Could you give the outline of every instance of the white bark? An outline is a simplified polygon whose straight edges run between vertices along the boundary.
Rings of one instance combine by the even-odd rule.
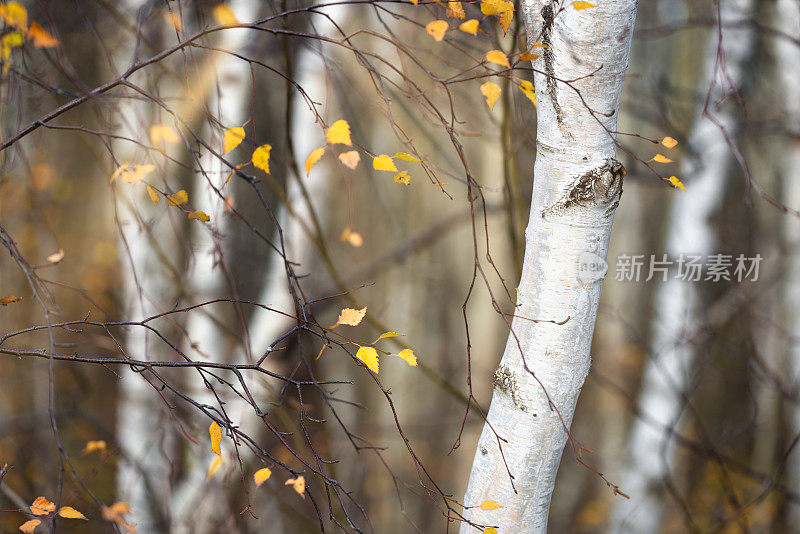
[[[635,421],[629,442],[629,460],[620,486],[631,498],[617,500],[612,519],[611,532],[658,532],[665,495],[661,492],[663,480],[670,475],[676,447],[671,438],[671,430],[678,424],[682,411],[684,393],[691,378],[695,349],[690,338],[699,323],[699,288],[695,283],[682,281],[671,274],[666,282],[660,283],[655,298],[651,358],[645,368],[638,405],[641,416]],[[703,115],[702,103],[687,146],[695,156],[688,155],[683,161],[681,173],[688,192],[675,191],[669,219],[666,252],[673,262],[682,254],[706,256],[714,253],[715,237],[710,218],[719,210],[732,160],[730,148],[720,127]],[[735,136],[737,125],[735,104],[731,101],[717,113],[713,105],[741,85],[745,62],[752,52],[752,32],[748,28],[726,29],[723,34],[724,67],[718,64],[719,40],[714,32],[706,49],[704,82],[701,91],[716,83],[710,99],[709,110],[728,135]],[[753,0],[726,0],[721,3],[721,20],[749,20]]]
[[[486,425],[480,438],[464,503],[473,508],[488,498],[504,506],[488,513],[477,508],[465,509],[465,516],[476,524],[497,526],[501,532],[545,532],[555,478],[577,399],[590,365],[589,351],[603,276],[578,276],[578,264],[596,257],[595,264],[606,257],[614,209],[621,190],[623,169],[615,159],[615,142],[608,130],[616,131],[617,113],[634,25],[636,0],[610,0],[580,12],[568,6],[550,23],[544,21],[560,2],[526,1],[522,6],[530,41],[540,40],[547,46],[533,66],[563,80],[582,78],[574,83],[584,101],[570,87],[542,74],[535,74],[536,91],[539,99],[537,144],[532,207],[526,235],[526,249],[518,296],[518,305],[506,349],[493,381],[495,389]],[[562,321],[570,317],[563,325],[530,321],[536,319]],[[461,533],[475,532],[475,528],[463,522]],[[494,431],[504,439],[501,452]],[[505,465],[514,477],[513,488]],[[586,106],[599,113],[592,115]]]
[[[789,335],[788,346],[789,371],[796,387],[800,380],[800,291],[800,219],[792,215],[785,215],[784,230],[788,253],[784,291],[786,331]],[[800,47],[795,43],[775,37],[775,51],[783,101],[787,129],[796,135],[800,133],[800,101],[797,97],[800,92]],[[800,145],[795,139],[782,155],[783,203],[794,210],[800,208]],[[800,36],[800,3],[796,0],[778,0],[775,9],[777,28],[794,37]],[[790,486],[796,491],[800,491],[800,448],[796,445],[788,459],[787,471]],[[791,439],[800,433],[800,409],[795,405],[791,405]],[[789,525],[797,525],[800,521],[800,505],[793,503],[789,510]]]

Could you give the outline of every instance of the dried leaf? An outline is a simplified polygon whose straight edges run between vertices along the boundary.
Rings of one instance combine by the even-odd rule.
[[[522,80],[519,84],[520,90],[524,93],[527,98],[531,100],[535,107],[537,105],[537,101],[534,89],[532,82],[526,80]]]
[[[188,193],[182,189],[172,194],[167,197],[168,204],[172,206],[178,206],[188,202]]]
[[[460,24],[459,29],[464,32],[474,35],[477,35],[478,25],[479,27],[479,21],[475,19],[472,19]]]
[[[674,148],[678,143],[678,141],[671,137],[667,136],[662,139],[661,144],[667,148],[670,149]]]
[[[231,8],[223,4],[219,4],[213,8],[213,16],[216,21],[219,25],[233,25],[238,24],[238,20]]]
[[[49,48],[59,46],[59,41],[36,22],[32,22],[28,31],[28,38],[31,39],[36,48]]]
[[[351,169],[356,169],[360,160],[360,155],[356,150],[343,153],[339,155],[339,159],[342,164]]]
[[[375,373],[379,373],[379,365],[378,354],[375,348],[367,346],[362,346],[357,350],[356,357],[363,362],[369,369]]]
[[[496,64],[510,68],[510,64],[508,59],[505,53],[500,50],[492,50],[486,53],[486,60],[491,63]]]
[[[251,160],[254,166],[262,170],[267,174],[270,174],[269,164],[270,152],[272,147],[268,143],[260,146],[255,149],[252,155]]]
[[[411,366],[417,366],[418,362],[416,357],[411,349],[402,349],[398,354],[398,356]]]
[[[41,524],[41,521],[37,519],[33,519],[28,521],[19,526],[19,530],[26,534],[33,534],[37,526]]]
[[[58,515],[64,518],[71,519],[79,519],[88,520],[82,513],[75,509],[71,507],[67,506],[63,506],[58,510]]]
[[[312,167],[317,163],[324,153],[324,148],[321,147],[313,150],[306,159],[305,164],[305,168],[308,176]]]
[[[216,456],[211,461],[207,470],[206,477],[207,480],[213,478],[216,473],[219,469],[222,463],[222,456]]]
[[[490,511],[495,510],[499,508],[502,508],[502,506],[495,502],[491,500],[486,500],[481,503],[480,508],[485,511]]]
[[[106,442],[103,440],[92,440],[87,442],[84,448],[81,452],[82,455],[85,455],[95,451],[100,451],[102,452],[106,450],[107,446]]]
[[[410,185],[410,176],[407,171],[404,170],[394,175],[394,181],[407,186]]]
[[[46,258],[49,263],[55,264],[59,263],[64,258],[65,254],[64,250],[59,248],[58,252],[54,253],[50,255]]]
[[[395,165],[391,157],[387,155],[383,154],[374,158],[373,162],[373,166],[376,170],[392,172],[399,172]]]
[[[271,470],[267,468],[262,468],[254,473],[254,480],[257,487],[260,487],[271,475]]]
[[[224,134],[223,143],[223,154],[226,154],[238,146],[244,139],[246,134],[243,127],[238,126],[227,129]]]
[[[448,1],[446,15],[449,18],[456,18],[462,20],[466,17],[464,9],[460,1]]]
[[[329,127],[326,132],[326,142],[333,144],[343,144],[348,146],[352,145],[350,134],[350,126],[346,120],[338,120]]]
[[[149,135],[152,144],[156,146],[163,144],[175,143],[180,141],[180,136],[176,133],[174,129],[167,125],[155,125],[150,128]]]
[[[449,27],[449,24],[445,21],[441,20],[433,21],[426,25],[426,29],[427,33],[433,37],[435,41],[439,42],[443,40],[445,34]]]
[[[672,160],[660,154],[656,154],[652,159],[651,161],[655,161],[661,163],[668,163],[672,162]]]
[[[596,5],[584,0],[577,0],[572,2],[572,5],[575,10],[584,10],[589,8],[596,7]]]
[[[205,212],[201,211],[193,211],[187,214],[187,216],[190,219],[197,220],[203,222],[207,222],[211,219]]]
[[[305,492],[305,478],[301,475],[294,479],[288,479],[285,483],[285,485],[291,485],[296,492],[303,498],[305,498],[304,492]]]
[[[5,305],[20,302],[22,299],[13,295],[9,295],[4,297],[0,298],[0,305]]]
[[[398,152],[394,154],[393,158],[397,158],[408,162],[421,162],[422,160],[410,154],[403,152]]]
[[[684,191],[686,191],[686,190],[682,182],[675,176],[671,176],[668,181],[670,181],[668,182],[674,186],[672,187],[678,188]]]
[[[366,306],[360,310],[346,308],[341,311],[335,326],[341,325],[356,326],[362,321],[366,314],[367,308]]]
[[[37,516],[42,515],[46,515],[54,511],[56,508],[55,504],[50,501],[44,497],[41,496],[36,498],[34,502],[30,505],[30,510],[32,514]]]
[[[147,194],[148,194],[151,201],[152,201],[153,205],[157,205],[160,199],[160,197],[157,191],[149,185],[146,186]]]
[[[480,86],[481,93],[486,97],[486,101],[491,110],[492,110],[501,93],[501,88],[496,84],[490,81],[488,81]]]
[[[211,443],[211,448],[219,457],[221,454],[221,449],[220,445],[222,436],[221,427],[213,420],[209,428],[209,432]]]

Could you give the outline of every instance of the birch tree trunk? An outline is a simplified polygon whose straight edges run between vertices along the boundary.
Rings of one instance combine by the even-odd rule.
[[[645,368],[638,405],[640,416],[634,424],[628,445],[629,462],[620,484],[631,498],[617,501],[612,518],[612,532],[659,532],[664,500],[659,491],[671,470],[676,449],[670,434],[682,415],[683,395],[690,380],[695,354],[691,333],[699,326],[700,293],[697,284],[672,277],[660,284],[655,297],[651,358]],[[669,218],[666,251],[671,261],[677,261],[681,254],[707,256],[714,253],[715,232],[710,219],[720,208],[732,158],[722,130],[735,137],[737,125],[734,102],[730,102],[716,114],[712,106],[733,90],[738,90],[743,79],[744,64],[752,52],[752,31],[746,27],[740,29],[725,28],[722,43],[713,33],[706,48],[705,73],[701,94],[713,86],[709,99],[709,111],[719,126],[703,113],[704,107],[701,103],[688,145],[694,156],[687,156],[683,161],[681,172],[688,192],[675,195]],[[727,0],[720,3],[720,20],[750,20],[753,0]],[[724,50],[724,70],[719,63],[719,50]]]
[[[556,1],[528,0],[522,6],[530,43],[540,41],[546,46],[535,63],[535,87],[539,99],[537,144],[532,205],[526,236],[526,247],[515,318],[503,357],[495,373],[493,398],[476,453],[463,505],[475,508],[488,498],[504,506],[494,512],[466,507],[464,517],[479,525],[494,525],[502,532],[546,532],[549,506],[558,467],[579,393],[590,366],[590,346],[604,272],[579,271],[579,267],[604,266],[614,212],[622,190],[624,168],[614,157],[617,114],[630,47],[637,4],[636,0],[610,0],[580,11]],[[475,532],[475,526],[462,522],[461,533]],[[535,322],[530,319],[559,321],[564,323]],[[557,80],[576,80],[570,86]]]

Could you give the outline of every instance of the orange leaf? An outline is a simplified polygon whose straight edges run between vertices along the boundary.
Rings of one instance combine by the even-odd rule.
[[[366,314],[367,308],[366,306],[360,310],[348,308],[341,310],[339,317],[335,326],[341,325],[356,326],[362,321]]]
[[[288,479],[285,483],[285,485],[289,485],[293,486],[294,490],[303,498],[305,498],[304,494],[305,490],[305,480],[302,475],[294,479]]]
[[[238,23],[238,20],[231,8],[223,4],[219,4],[213,8],[213,15],[215,19],[219,25],[234,25]]]
[[[495,502],[490,500],[486,500],[481,503],[480,508],[485,511],[490,511],[495,510],[499,508],[502,508],[502,506]]]
[[[307,158],[305,162],[305,168],[308,176],[312,167],[317,163],[324,153],[324,148],[317,148],[312,151]]]
[[[211,441],[211,448],[219,457],[221,454],[221,450],[220,446],[221,442],[222,434],[220,426],[213,420],[209,428],[209,433]]]
[[[79,519],[88,520],[82,513],[75,509],[71,507],[67,506],[63,506],[58,510],[58,515],[64,518],[71,519]]]
[[[160,199],[160,198],[156,190],[149,185],[147,185],[146,188],[147,194],[149,195],[151,202],[152,200],[153,205],[157,205]]]
[[[655,161],[661,163],[668,163],[672,162],[672,160],[660,154],[656,154],[652,159],[651,161]]]
[[[342,164],[351,169],[356,169],[360,160],[360,155],[356,150],[343,153],[339,155],[339,159]]]
[[[363,238],[361,234],[357,232],[353,231],[348,227],[344,229],[340,238],[343,241],[348,242],[352,246],[357,248],[363,246]]]
[[[41,496],[37,497],[30,507],[30,510],[32,514],[37,516],[42,515],[46,515],[55,510],[56,508],[55,504],[51,502],[47,499]]]
[[[486,53],[486,60],[492,63],[496,64],[510,68],[510,64],[508,59],[505,53],[500,50],[492,50]]]
[[[85,455],[95,451],[105,451],[107,446],[106,442],[103,440],[92,440],[87,442],[84,448],[81,452],[82,455]]]
[[[38,48],[49,48],[58,46],[59,41],[37,23],[33,21],[28,31],[28,38],[32,40],[35,47]]]
[[[450,18],[456,18],[462,20],[466,17],[464,9],[460,1],[448,1],[446,16]]]
[[[150,128],[149,134],[152,145],[158,146],[162,144],[170,144],[180,141],[180,136],[176,133],[174,129],[167,125],[155,125]]]
[[[575,10],[584,10],[589,8],[596,7],[596,5],[584,0],[577,0],[572,2],[572,6],[573,6]]]
[[[271,470],[267,468],[262,468],[254,473],[254,480],[257,487],[260,487],[271,475]]]
[[[449,25],[446,21],[440,20],[436,20],[426,25],[426,32],[430,35],[438,42],[443,40],[445,34],[449,27]]]
[[[0,16],[7,25],[15,27],[23,31],[27,30],[27,24],[28,16],[26,8],[19,2],[14,1],[13,1],[0,5]]]
[[[0,305],[5,305],[20,302],[22,299],[13,295],[9,295],[4,297],[0,298]]]
[[[485,15],[501,15],[502,13],[515,10],[513,1],[505,0],[482,0],[480,8],[482,13]]]
[[[205,212],[201,211],[193,211],[187,214],[187,216],[190,219],[197,220],[203,222],[207,222],[211,219]]]
[[[216,473],[219,469],[222,463],[222,456],[216,456],[211,461],[206,474],[206,479],[211,479]]]
[[[492,110],[501,93],[501,89],[496,83],[490,82],[486,82],[480,86],[481,93],[486,97],[486,101],[491,110]]]
[[[479,21],[475,19],[471,19],[463,23],[459,27],[459,29],[464,32],[469,33],[473,35],[477,35],[477,30],[479,25]]]
[[[662,139],[661,144],[667,148],[670,149],[674,148],[678,143],[678,141],[671,137],[667,136]]]
[[[523,61],[533,61],[539,58],[539,54],[532,54],[528,52],[527,52],[520,54],[520,60]]]
[[[65,253],[63,249],[59,249],[58,252],[52,254],[47,257],[47,261],[53,264],[57,264],[57,263],[61,262],[65,255]]]
[[[36,528],[42,522],[37,519],[32,519],[22,524],[19,528],[19,530],[26,534],[33,534]]]

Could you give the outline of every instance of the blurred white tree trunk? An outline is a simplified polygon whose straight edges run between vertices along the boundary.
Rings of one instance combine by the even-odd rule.
[[[534,171],[534,188],[516,314],[503,358],[495,374],[493,399],[476,453],[463,505],[474,508],[489,498],[504,507],[495,511],[467,508],[464,516],[477,524],[498,526],[501,532],[545,533],[556,474],[580,389],[590,367],[590,345],[604,273],[578,273],[579,265],[602,265],[607,253],[613,215],[621,190],[624,169],[614,158],[617,114],[636,14],[636,0],[609,0],[579,12],[570,5],[555,14],[562,2],[530,0],[522,4],[530,44],[537,40],[546,45],[534,65],[538,107],[537,156]],[[463,522],[461,533],[475,532],[476,528]],[[569,319],[563,324],[535,322],[530,319],[562,321]],[[555,79],[570,80],[579,93]],[[495,432],[504,439],[501,452]]]
[[[800,383],[800,305],[800,219],[792,215],[785,215],[784,230],[788,253],[784,291],[786,333],[789,335],[788,352],[789,370],[796,389]],[[800,48],[796,43],[783,38],[775,37],[775,51],[787,126],[787,130],[797,136],[800,132]],[[783,203],[794,210],[800,209],[800,144],[795,138],[782,156]],[[776,27],[796,39],[800,34],[800,3],[796,0],[778,0],[775,7]],[[789,457],[786,469],[790,486],[796,491],[800,491],[800,444],[796,444]],[[790,440],[800,434],[800,407],[790,403]],[[800,525],[800,505],[792,503],[789,508],[789,525]]]
[[[628,445],[629,460],[620,485],[631,498],[617,500],[612,519],[612,532],[659,532],[664,501],[663,480],[670,474],[675,453],[671,432],[677,426],[684,405],[683,396],[689,383],[695,356],[692,335],[700,326],[698,284],[677,279],[673,271],[666,282],[660,282],[655,298],[651,358],[646,365],[638,402],[639,417],[634,423]],[[678,261],[680,254],[706,256],[714,253],[715,232],[710,219],[719,209],[732,159],[731,152],[720,127],[731,137],[736,136],[737,123],[735,102],[727,102],[718,113],[713,107],[726,97],[733,100],[743,80],[744,64],[752,53],[752,30],[746,28],[724,28],[722,44],[713,32],[706,50],[704,83],[700,86],[702,99],[710,86],[708,110],[720,126],[704,115],[702,101],[687,146],[690,152],[682,161],[682,174],[687,192],[675,191],[669,219],[665,250],[671,261]],[[720,3],[721,20],[749,20],[753,0],[726,0]]]

